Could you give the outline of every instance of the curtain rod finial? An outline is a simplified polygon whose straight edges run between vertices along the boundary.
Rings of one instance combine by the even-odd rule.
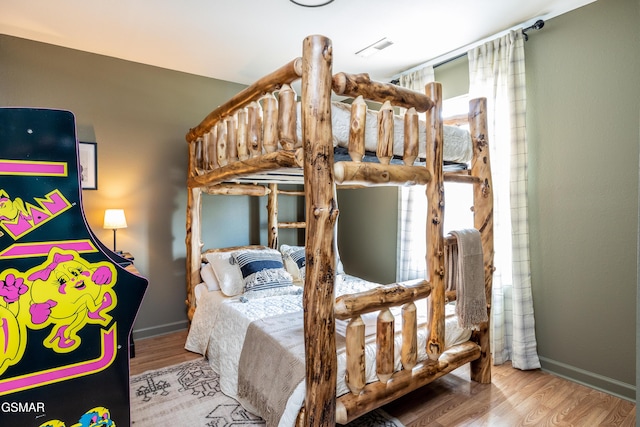
[[[526,41],[528,41],[528,36],[527,31],[532,30],[530,29],[539,30],[543,28],[545,23],[544,20],[539,19],[535,23],[528,27],[523,29],[522,32]]]

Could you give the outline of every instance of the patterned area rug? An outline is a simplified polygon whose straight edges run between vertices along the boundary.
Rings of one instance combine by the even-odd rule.
[[[199,359],[157,370],[150,371],[131,377],[130,381],[131,399],[131,425],[135,427],[154,427],[159,426],[220,427],[265,426],[264,420],[246,411],[238,402],[222,393],[219,387],[218,375],[212,370],[204,359]],[[376,410],[348,424],[348,427],[403,427],[402,423],[381,410]]]

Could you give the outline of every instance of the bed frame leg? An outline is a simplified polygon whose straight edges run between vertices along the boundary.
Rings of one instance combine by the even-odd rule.
[[[472,339],[476,339],[481,349],[481,354],[479,358],[471,362],[470,365],[471,380],[485,384],[491,383],[491,366],[492,360],[490,351],[489,334],[489,323],[485,322],[480,327],[480,331],[474,335]]]

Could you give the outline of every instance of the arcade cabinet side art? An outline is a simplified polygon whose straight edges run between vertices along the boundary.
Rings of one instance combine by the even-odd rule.
[[[0,427],[58,427],[129,426],[129,335],[148,284],[146,279],[126,271],[119,263],[121,259],[103,245],[89,228],[84,216],[79,171],[75,118],[70,111],[26,108],[0,108]]]

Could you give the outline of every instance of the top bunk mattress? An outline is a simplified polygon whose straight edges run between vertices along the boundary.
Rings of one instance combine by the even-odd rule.
[[[472,159],[473,153],[470,135],[467,129],[456,126],[445,125],[443,129],[444,135],[444,142],[443,157],[444,161],[454,163],[469,163]],[[332,130],[334,147],[348,148],[351,113],[351,105],[341,102],[332,102]],[[367,109],[365,128],[365,151],[375,153],[377,148],[378,132],[378,119],[376,111]],[[394,140],[393,155],[401,158],[404,153],[403,147],[404,139],[404,120],[402,116],[394,115]],[[419,120],[419,144],[418,157],[422,159],[426,158],[426,124],[423,120]],[[296,127],[298,143],[302,142],[301,120],[298,118]],[[301,105],[297,103],[297,117],[301,118]]]

